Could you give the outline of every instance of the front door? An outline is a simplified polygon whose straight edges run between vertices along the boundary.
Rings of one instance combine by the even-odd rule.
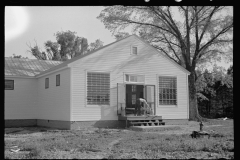
[[[136,100],[138,98],[143,98],[144,94],[143,96],[143,90],[144,86],[142,85],[126,84],[126,114],[133,114],[135,110]]]

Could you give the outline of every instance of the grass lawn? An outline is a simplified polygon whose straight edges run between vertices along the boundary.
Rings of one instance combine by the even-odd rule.
[[[169,129],[157,131],[134,131],[127,129],[104,129],[94,128],[70,131],[64,130],[57,130],[39,127],[11,128],[5,128],[5,159],[88,159],[129,159],[133,158],[140,159],[158,159],[162,158],[181,159],[187,159],[191,158],[202,159],[220,159],[218,158],[234,159],[234,147],[233,124],[233,120],[213,120],[204,123],[204,130],[209,132],[212,136],[208,139],[207,137],[193,139],[190,137],[190,133],[194,130],[199,130],[199,123],[190,121],[188,125],[181,125],[172,129]],[[15,153],[14,150],[19,149]]]

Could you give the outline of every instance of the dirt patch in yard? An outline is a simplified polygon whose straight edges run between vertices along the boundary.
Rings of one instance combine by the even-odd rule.
[[[120,139],[117,139],[113,141],[110,143],[109,142],[108,149],[111,150],[114,145],[118,143],[119,143],[119,141],[123,138],[118,138]]]

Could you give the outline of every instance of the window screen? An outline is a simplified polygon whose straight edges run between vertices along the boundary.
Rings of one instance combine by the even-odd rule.
[[[45,89],[49,88],[49,78],[46,78],[45,81]]]
[[[99,105],[106,104],[108,105],[110,101],[109,99],[110,95],[110,74],[108,73],[90,72],[88,72],[87,75],[87,104],[90,105]]]
[[[175,77],[159,77],[159,105],[176,105],[177,103],[177,78]]]
[[[57,75],[56,76],[56,86],[60,86],[60,74],[59,74]]]
[[[5,90],[14,90],[14,80],[5,80]]]

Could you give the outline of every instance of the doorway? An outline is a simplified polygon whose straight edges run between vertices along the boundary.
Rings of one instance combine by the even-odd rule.
[[[153,110],[154,111],[154,115],[156,115],[155,95],[155,85],[137,84],[131,84],[117,83],[117,115],[121,115],[123,109],[124,110],[126,111],[126,114],[134,114],[136,102],[137,98],[142,98],[146,99],[146,100],[149,105]]]
[[[144,98],[144,85],[128,84],[126,84],[126,114],[134,114],[135,110],[136,100],[139,98]]]

